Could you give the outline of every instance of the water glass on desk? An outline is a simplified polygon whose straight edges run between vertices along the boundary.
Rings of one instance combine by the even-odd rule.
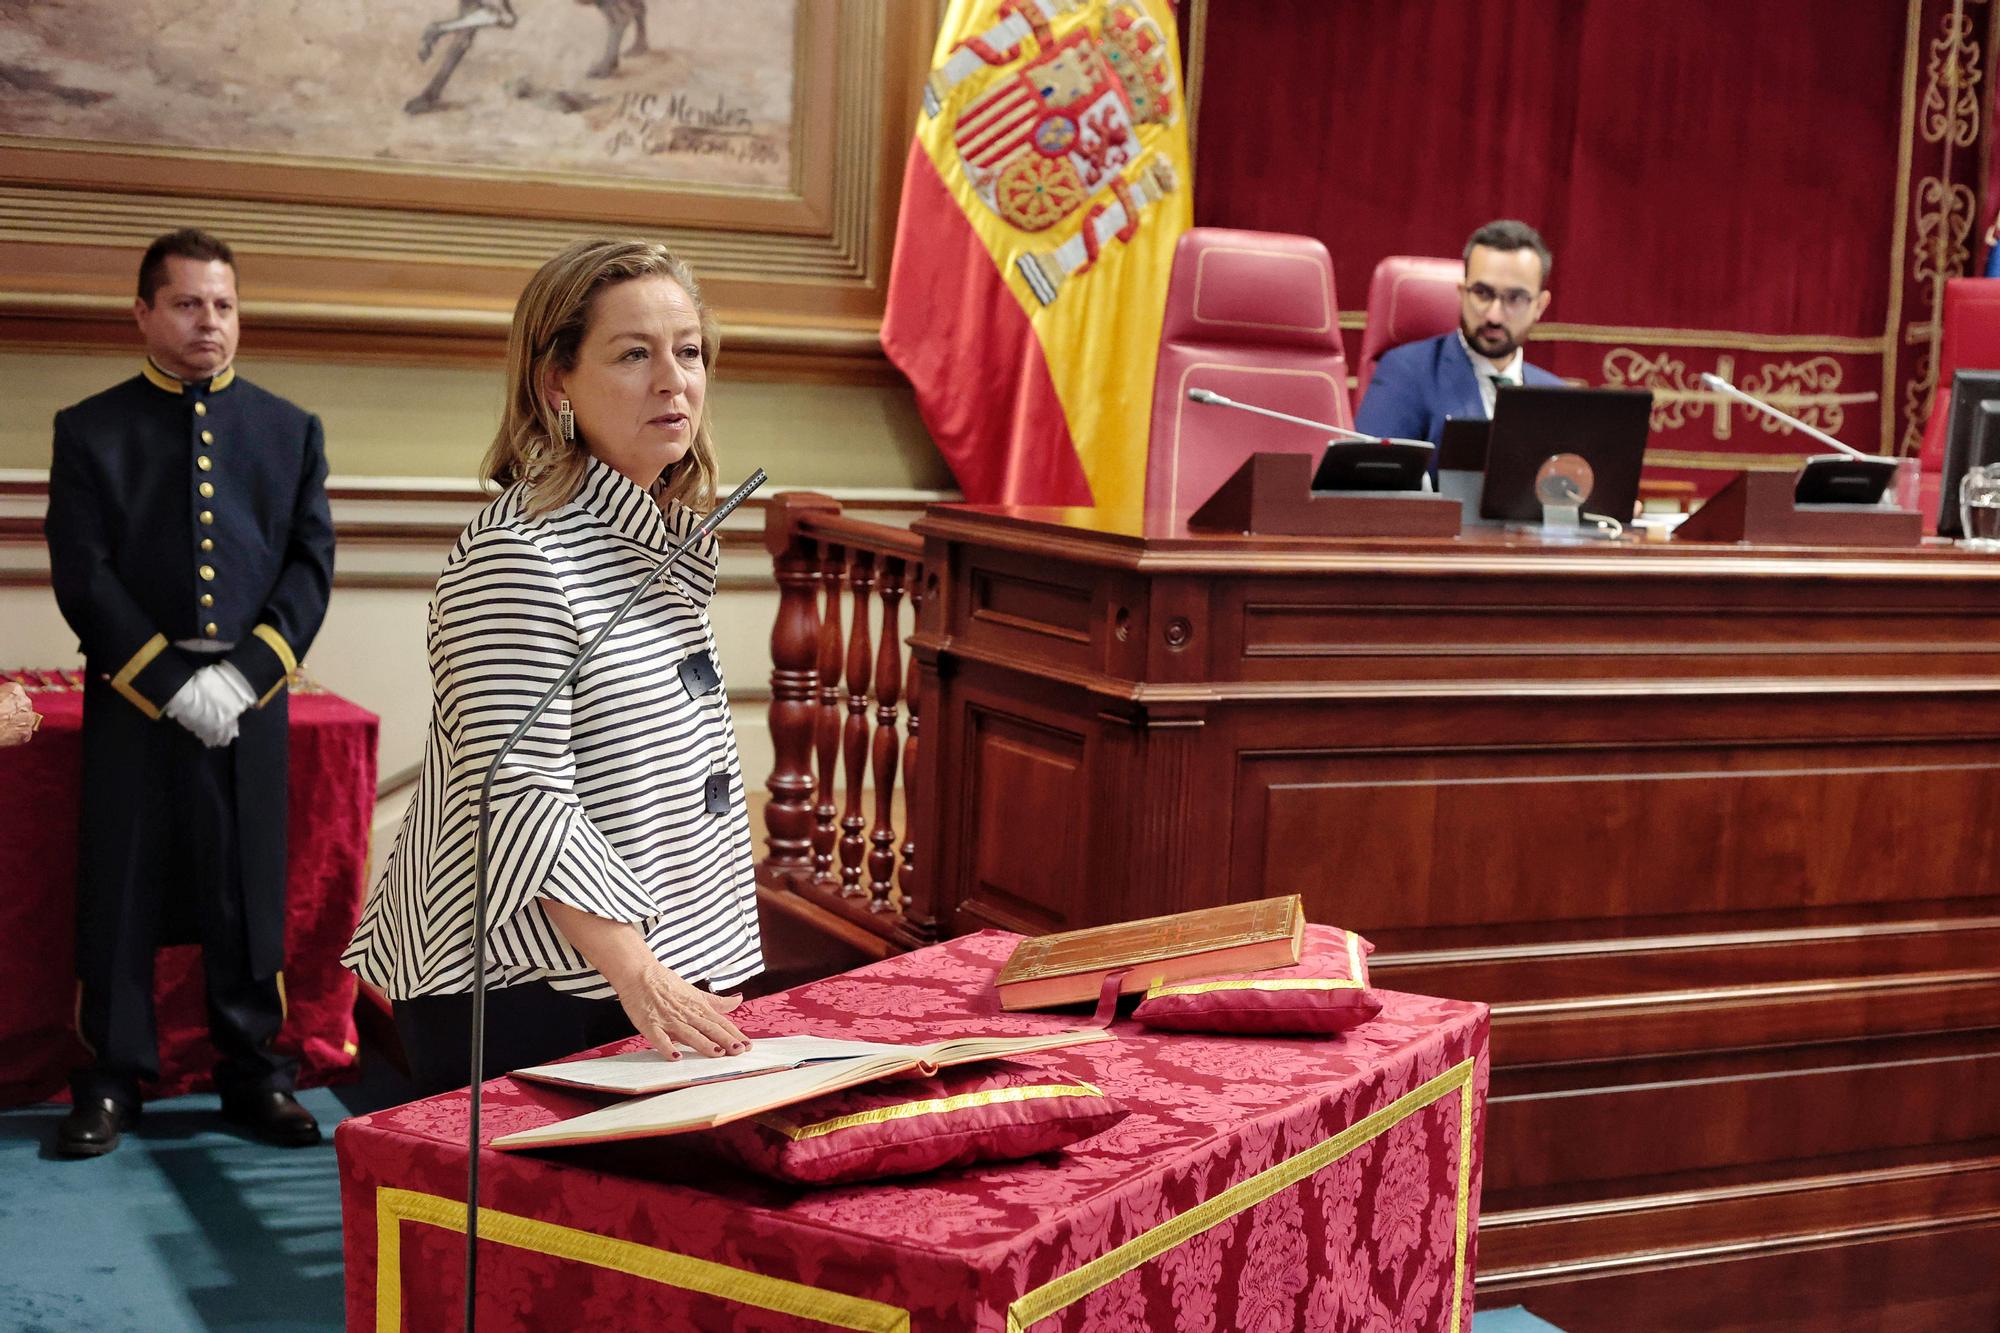
[[[1959,493],[1963,538],[1959,545],[1972,550],[2000,552],[2000,464],[1987,464],[1968,469],[1961,479]]]

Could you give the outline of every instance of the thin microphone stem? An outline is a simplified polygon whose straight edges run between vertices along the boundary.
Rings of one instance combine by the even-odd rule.
[[[1879,459],[1881,455],[1868,454],[1841,441],[1811,425],[1743,391],[1719,376],[1705,372],[1700,378],[1705,385],[1764,413],[1841,452],[1858,458]]]
[[[1192,401],[1232,408],[1291,423],[1309,427],[1326,432],[1340,439],[1369,443],[1385,443],[1384,438],[1323,422],[1304,418],[1236,401],[1208,390],[1196,388],[1188,390],[1188,396]],[[1412,443],[1428,445],[1428,441],[1397,441],[1397,443]]]
[[[472,933],[476,959],[475,985],[472,993],[465,1266],[465,1333],[474,1333],[476,1322],[478,1211],[487,957],[487,899],[489,887],[489,831],[491,790],[502,763],[645,593],[686,551],[700,543],[768,478],[760,467],[719,505],[634,588],[504,740],[486,770],[478,793]]]

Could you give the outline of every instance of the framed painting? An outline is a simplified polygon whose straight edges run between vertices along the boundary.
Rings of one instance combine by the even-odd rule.
[[[37,346],[95,344],[126,317],[137,251],[155,234],[185,224],[213,229],[239,250],[247,312],[264,346],[310,353],[493,355],[525,275],[571,237],[609,232],[659,235],[692,261],[741,349],[810,360],[873,358],[904,154],[938,13],[931,0],[389,0],[274,3],[269,0],[0,0],[0,261],[0,340]]]

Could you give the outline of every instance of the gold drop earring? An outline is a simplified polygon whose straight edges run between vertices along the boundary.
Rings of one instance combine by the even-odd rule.
[[[559,409],[559,427],[563,439],[570,442],[574,442],[576,438],[574,413],[570,401],[566,397],[560,400]]]

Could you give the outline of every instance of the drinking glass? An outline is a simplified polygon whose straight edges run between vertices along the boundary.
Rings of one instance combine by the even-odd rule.
[[[1987,464],[1968,469],[1961,479],[1959,497],[1963,533],[1962,546],[1978,551],[2000,551],[2000,464]]]

